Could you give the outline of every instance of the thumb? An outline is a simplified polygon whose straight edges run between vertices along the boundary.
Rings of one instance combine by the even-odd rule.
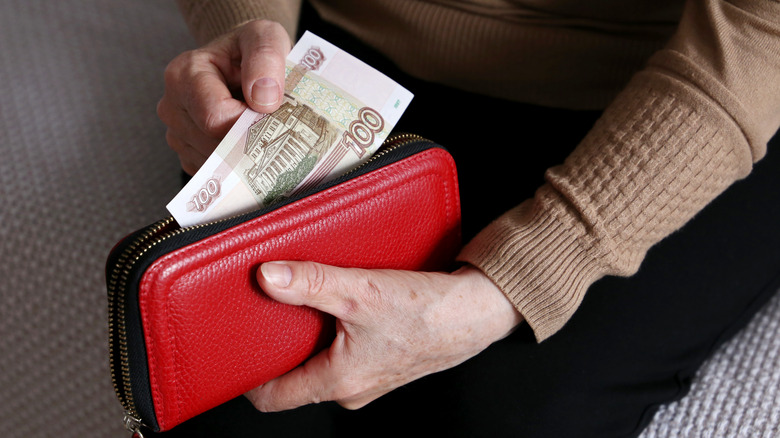
[[[342,320],[354,314],[355,298],[349,294],[355,293],[355,285],[361,283],[358,273],[353,270],[335,267],[312,262],[283,261],[263,263],[257,271],[257,279],[262,289],[270,296],[276,300],[288,304],[309,306],[330,314]]]
[[[285,59],[291,48],[289,37],[286,31],[279,23],[262,20],[250,22],[242,28],[239,34],[239,46],[242,58],[241,63],[241,75],[242,89],[247,103],[253,110],[263,113],[269,113],[277,110],[282,102],[285,73]]]

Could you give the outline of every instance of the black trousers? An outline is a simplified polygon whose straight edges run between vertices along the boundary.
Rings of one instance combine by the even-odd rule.
[[[737,182],[684,227],[651,249],[637,274],[629,278],[605,278],[593,284],[571,322],[548,340],[538,345],[527,325],[458,367],[415,381],[356,411],[347,411],[332,403],[308,406],[287,412],[263,415],[241,397],[179,426],[164,436],[281,437],[423,436],[474,437],[629,437],[638,435],[661,405],[685,396],[699,366],[716,348],[740,330],[780,287],[780,138],[769,145],[769,152],[747,179]],[[526,198],[542,183],[543,170],[562,161],[589,129],[600,114],[539,107],[486,98],[424,82],[404,75],[388,62],[341,31],[321,22],[306,8],[302,26],[370,63],[414,92],[415,99],[395,130],[419,133],[449,148],[459,167],[465,239],[469,239],[488,222]]]

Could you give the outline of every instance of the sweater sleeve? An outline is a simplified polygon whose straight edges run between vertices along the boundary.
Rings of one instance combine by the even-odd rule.
[[[735,181],[748,175],[754,163],[766,153],[766,144],[780,125],[780,3],[768,0],[690,0],[676,33],[665,48],[650,58],[645,68],[636,74],[564,163],[545,172],[545,184],[528,200],[498,218],[465,246],[458,258],[480,268],[507,294],[541,341],[558,331],[572,316],[590,285],[605,275],[629,276],[636,272],[649,248],[681,227]]]
[[[177,0],[177,4],[190,31],[199,43],[203,44],[249,21],[256,19],[265,19],[278,22],[284,26],[294,43],[295,39],[301,5],[301,0]]]

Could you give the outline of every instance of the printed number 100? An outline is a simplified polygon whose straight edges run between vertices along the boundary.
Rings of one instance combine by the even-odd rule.
[[[197,211],[203,211],[220,195],[220,184],[218,180],[214,178],[210,178],[206,183],[192,198],[191,201]]]

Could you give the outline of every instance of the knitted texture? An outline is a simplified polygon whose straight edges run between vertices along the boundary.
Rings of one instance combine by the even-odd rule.
[[[546,177],[549,182],[538,191],[536,197],[498,219],[472,241],[460,255],[460,259],[480,267],[506,293],[531,326],[539,340],[544,340],[561,328],[577,308],[590,284],[605,275],[631,275],[636,271],[650,247],[682,226],[697,212],[735,181],[749,173],[752,163],[750,150],[740,130],[724,112],[714,107],[700,94],[680,86],[678,81],[656,72],[640,73],[609,108],[584,140],[562,165],[548,170]]]
[[[260,18],[276,21],[282,24],[288,32],[292,41],[294,41],[297,28],[297,19],[301,5],[301,0],[296,0],[281,2],[249,2],[238,0],[177,0],[178,6],[192,33],[198,42],[203,44],[249,21]]]
[[[689,394],[681,400],[660,408],[653,420],[639,438],[777,438],[780,434],[780,349],[780,295],[776,295],[742,332],[724,346],[702,366]]]
[[[532,327],[538,340],[543,340],[561,328],[576,309],[590,284],[605,275],[630,275],[635,273],[649,248],[679,228],[735,181],[746,176],[766,151],[766,143],[780,125],[778,62],[774,54],[780,51],[780,3],[710,2],[688,2],[678,31],[664,50],[657,52],[609,106],[603,116],[563,165],[546,172],[548,184],[540,189],[535,199],[498,219],[468,244],[459,258],[480,268],[505,292]]]

